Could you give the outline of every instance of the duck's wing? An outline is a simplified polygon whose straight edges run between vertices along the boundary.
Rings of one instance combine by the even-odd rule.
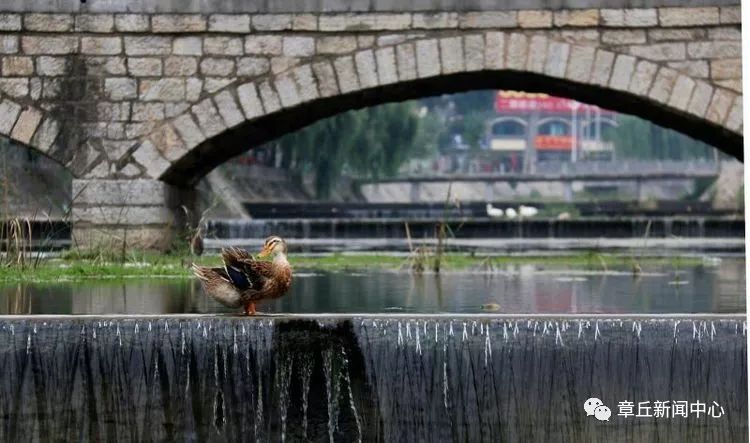
[[[261,289],[266,280],[272,277],[272,266],[270,262],[261,262],[256,260],[245,250],[233,247],[231,248],[223,249],[221,254],[225,267],[226,274],[233,284],[241,291]]]
[[[193,264],[193,273],[202,283],[206,293],[221,303],[229,307],[239,307],[242,303],[240,292],[235,286],[227,274],[224,267],[204,267]]]

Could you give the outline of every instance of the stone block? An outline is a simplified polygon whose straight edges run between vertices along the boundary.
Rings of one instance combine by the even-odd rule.
[[[144,140],[138,148],[135,149],[131,157],[142,166],[149,177],[158,178],[171,166],[171,163],[164,158],[149,140]],[[150,198],[157,198],[159,194],[156,193],[152,193]]]
[[[47,153],[54,142],[55,142],[60,131],[60,125],[58,121],[52,118],[48,117],[42,121],[42,122],[37,130],[35,135],[32,139],[32,145],[36,146],[41,152]]]
[[[165,111],[165,105],[162,103],[146,103],[134,102],[132,110],[132,120],[137,122],[150,121],[161,121],[166,118]]]
[[[414,45],[410,43],[404,43],[406,44],[401,44],[396,47],[396,57],[399,80],[404,81],[412,80],[417,78],[416,57],[414,47]]]
[[[710,102],[713,92],[713,87],[706,82],[702,81],[697,81],[688,105],[687,110],[690,113],[699,117],[703,117],[704,116]]]
[[[296,31],[316,31],[318,28],[318,14],[295,14],[292,19],[292,29]]]
[[[601,39],[602,43],[612,45],[644,44],[647,42],[646,31],[638,29],[636,30],[609,30],[601,33]]]
[[[741,24],[741,11],[740,6],[726,6],[720,8],[720,23],[725,24]]]
[[[648,37],[652,42],[673,41],[683,42],[704,39],[706,36],[706,30],[702,28],[656,28],[648,30]]]
[[[341,93],[345,93],[360,89],[359,86],[359,81],[355,67],[353,58],[349,55],[344,57],[340,57],[334,60],[334,66],[337,76]]]
[[[377,68],[373,51],[371,50],[364,50],[356,53],[354,57],[357,72],[360,86],[363,88],[373,87],[378,86]]]
[[[566,72],[570,48],[570,44],[555,41],[551,41],[548,46],[546,63],[544,70],[545,74],[554,77],[563,78]]]
[[[250,16],[246,14],[214,14],[209,17],[208,24],[208,30],[212,32],[241,33],[248,33],[250,30]]]
[[[36,13],[24,14],[23,20],[25,30],[39,32],[65,32],[73,30],[74,21],[72,14],[58,14]]]
[[[178,78],[164,78],[160,79],[148,79],[140,80],[139,87],[139,98],[144,101],[180,101],[185,99],[185,80]]]
[[[459,22],[459,28],[466,29],[482,29],[487,28],[491,29],[504,28],[513,28],[518,26],[517,11],[484,11],[482,12],[469,12],[461,13],[458,18]]]
[[[197,74],[197,60],[195,57],[177,56],[169,56],[164,61],[164,74],[167,76],[191,76]]]
[[[373,47],[375,43],[375,36],[371,35],[359,35],[357,38],[358,44],[358,48],[361,49],[368,49]]]
[[[209,55],[230,56],[243,55],[243,42],[241,37],[216,36],[204,37],[203,48],[203,53]]]
[[[12,129],[22,109],[20,105],[6,98],[0,101],[0,134],[6,136],[10,135]]]
[[[254,83],[250,82],[239,86],[237,89],[238,98],[246,119],[249,120],[253,119],[264,114],[263,107],[259,97]]]
[[[219,93],[213,98],[217,109],[223,120],[226,127],[231,128],[245,121],[245,118],[231,91],[226,90]]]
[[[268,59],[263,57],[242,57],[237,59],[237,75],[240,76],[255,77],[267,73],[270,68],[270,63]]]
[[[658,19],[657,10],[653,8],[635,8],[631,9],[600,9],[601,21],[602,26],[615,27],[638,27],[640,28],[658,26]]]
[[[281,56],[277,57],[272,57],[270,61],[270,69],[273,74],[278,74],[286,71],[295,66],[299,64],[300,59],[295,57],[288,57]]]
[[[277,35],[261,35],[257,36],[247,36],[245,39],[245,53],[248,54],[273,55],[278,55],[282,54],[282,37]]]
[[[29,144],[33,136],[43,117],[42,113],[38,110],[30,107],[23,110],[20,114],[10,134],[11,138],[25,144]]]
[[[581,9],[575,10],[572,9],[568,10],[554,11],[553,22],[556,27],[574,27],[597,26],[599,22],[599,10],[595,9]]]
[[[387,47],[385,48],[381,48],[375,51],[375,56],[377,64],[378,82],[381,85],[391,84],[398,82],[398,74],[396,65],[395,52],[394,47]]]
[[[742,74],[742,62],[741,58],[730,58],[726,59],[711,60],[710,64],[711,78],[717,80],[736,78],[741,78]]]
[[[172,38],[164,36],[157,36],[150,35],[146,36],[124,36],[125,53],[128,55],[169,55],[172,49]]]
[[[674,69],[661,67],[659,70],[652,86],[649,92],[649,97],[659,102],[666,103],[670,96],[676,80],[680,73]]]
[[[671,93],[668,104],[672,107],[681,110],[686,110],[688,104],[693,90],[695,86],[695,81],[687,76],[681,74],[678,75]]]
[[[423,12],[418,13],[414,13],[412,17],[412,29],[439,29],[454,28],[458,27],[458,14],[455,12]]]
[[[213,137],[226,130],[226,126],[211,98],[207,98],[192,106],[191,110],[203,134],[208,138]]]
[[[277,31],[290,30],[292,26],[292,15],[288,14],[261,14],[252,16],[252,26],[255,31]]]
[[[417,73],[420,78],[422,78],[440,75],[441,69],[438,45],[438,41],[435,39],[431,39],[427,40],[420,40],[416,42],[416,47]]]
[[[552,26],[553,20],[553,12],[549,10],[522,10],[518,12],[518,25],[522,28],[548,28]]]
[[[720,125],[723,123],[728,114],[730,107],[732,104],[736,95],[722,88],[716,88],[705,116],[708,120]]]
[[[122,53],[122,40],[118,37],[81,37],[81,51],[84,54],[99,55],[116,55]]]
[[[743,122],[743,95],[738,95],[735,100],[730,110],[725,122],[725,126],[729,129],[736,132],[742,132]]]
[[[442,73],[447,74],[461,72],[465,71],[464,55],[463,46],[461,37],[453,37],[443,38],[439,40],[442,65]]]
[[[573,81],[585,83],[590,79],[595,60],[596,52],[596,48],[589,46],[572,45],[570,52],[569,60],[566,71],[565,77]]]
[[[618,55],[614,63],[612,70],[612,75],[609,84],[610,87],[618,90],[627,91],[633,74],[635,69],[636,58],[625,55]]]
[[[172,124],[182,140],[186,149],[189,150],[203,142],[206,138],[198,125],[189,113],[184,113],[173,120]]]
[[[667,61],[686,60],[686,49],[684,43],[657,43],[659,44],[641,45],[634,45],[629,47],[629,54],[654,61]]]
[[[547,53],[548,39],[543,35],[532,35],[529,44],[529,53],[526,65],[526,69],[531,72],[544,73],[547,59]]]
[[[715,7],[672,7],[668,8],[659,8],[659,17],[660,25],[664,27],[676,27],[695,26],[714,25],[719,24],[719,8]]]
[[[328,97],[338,95],[339,93],[335,72],[330,62],[325,61],[313,63],[312,68],[318,85],[319,91],[321,97]]]
[[[284,36],[283,39],[283,54],[288,57],[308,57],[315,54],[315,39],[312,37]]]
[[[147,32],[149,29],[149,16],[144,14],[116,14],[114,17],[114,21],[115,29],[120,32]]]
[[[201,37],[189,37],[176,37],[173,42],[172,53],[175,55],[184,55],[199,56],[203,54],[203,43]]]
[[[355,36],[324,36],[317,39],[317,54],[336,54],[349,53],[355,51],[357,48],[357,40]]]
[[[696,61],[669,62],[667,65],[671,68],[678,70],[687,75],[696,78],[705,78],[709,77],[709,63],[704,60],[700,60]]]
[[[14,35],[0,35],[0,54],[14,54],[18,52],[19,48],[19,41],[18,36]]]
[[[106,33],[114,31],[114,19],[112,14],[80,14],[75,17],[75,28],[76,32]]]
[[[631,93],[641,96],[647,95],[658,69],[658,65],[654,63],[644,60],[640,60],[637,64],[628,88]]]
[[[484,69],[484,53],[485,49],[484,38],[480,33],[475,35],[467,35],[463,37],[463,43],[465,55],[465,69],[468,71],[478,71]]]
[[[0,13],[0,31],[22,31],[22,19],[20,14],[6,13]]]
[[[160,58],[150,57],[129,57],[127,60],[127,64],[128,72],[131,76],[140,77],[140,76],[153,77],[161,76],[163,74],[162,61]]]
[[[259,84],[258,88],[259,92],[266,115],[277,111],[281,109],[281,103],[278,95],[268,80],[266,80]]]
[[[7,77],[18,76],[29,76],[34,74],[34,65],[31,57],[17,56],[2,57],[2,75]]]
[[[514,33],[509,36],[508,41],[505,64],[507,68],[521,71],[525,69],[527,59],[528,49],[528,40],[526,35],[518,33]]]
[[[151,16],[151,29],[153,33],[189,33],[206,31],[207,27],[206,20],[204,16],[196,14],[157,14]]]
[[[119,78],[106,78],[104,81],[104,89],[105,93],[110,100],[117,101],[131,99],[135,99],[137,96],[137,80],[132,78],[123,77]]]
[[[98,101],[96,105],[97,120],[101,122],[118,121],[128,121],[130,118],[131,104],[128,102],[116,102]]]
[[[597,50],[595,56],[590,77],[589,82],[596,85],[607,86],[610,78],[615,57],[615,54],[609,51]]]
[[[715,59],[731,58],[736,57],[741,57],[741,42],[737,41],[711,41],[709,42],[693,42],[687,44],[687,53],[689,57],[694,59],[698,58]]]
[[[308,64],[292,69],[292,76],[296,84],[297,84],[300,97],[303,102],[311,101],[319,97],[318,89],[314,77],[311,66]]]
[[[198,100],[204,87],[204,78],[206,83],[213,81],[213,79],[209,77],[190,77],[185,80],[186,85],[186,89],[185,100],[192,102],[194,102]],[[221,88],[227,84],[225,83],[211,90],[207,84],[205,90],[210,93]]]
[[[712,40],[741,40],[741,29],[738,27],[718,27],[714,28],[708,28],[708,38]]]
[[[105,206],[117,207],[128,206],[164,206],[168,199],[169,185],[163,182],[155,180],[88,180],[74,179],[72,183],[72,194],[76,196],[74,205],[79,207],[92,206],[100,207]]]
[[[488,69],[503,69],[505,66],[505,34],[498,32],[489,32],[485,34],[485,67]]]
[[[71,54],[78,51],[78,38],[73,36],[58,36],[54,37],[30,35],[24,35],[21,39],[21,46],[24,52],[28,55],[47,54],[51,55],[64,54]]]
[[[204,58],[200,64],[200,70],[203,75],[225,77],[233,74],[235,68],[235,64],[234,60],[226,58]]]
[[[0,92],[14,98],[21,98],[27,96],[29,93],[29,79],[25,77],[0,77]]]
[[[296,85],[290,74],[283,74],[276,77],[275,83],[275,87],[279,97],[281,104],[284,108],[289,108],[297,105],[302,101]]]

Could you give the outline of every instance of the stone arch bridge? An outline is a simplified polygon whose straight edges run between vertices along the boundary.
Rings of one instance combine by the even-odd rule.
[[[93,245],[114,240],[138,247],[165,247],[170,227],[180,223],[178,205],[190,205],[192,185],[214,167],[249,148],[339,112],[386,102],[481,88],[501,88],[548,92],[640,116],[703,140],[736,157],[742,159],[742,117],[740,8],[738,0],[697,0],[682,8],[677,0],[654,0],[650,8],[635,0],[582,1],[516,0],[492,7],[478,0],[416,1],[410,6],[387,0],[305,2],[286,0],[275,2],[182,2],[93,0],[64,4],[38,0],[9,0],[0,5],[0,133],[56,160],[73,174],[73,234],[78,245]]]

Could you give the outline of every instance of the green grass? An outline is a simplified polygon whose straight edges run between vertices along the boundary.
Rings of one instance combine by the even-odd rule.
[[[191,278],[190,264],[194,261],[189,257],[140,253],[129,255],[124,262],[106,261],[100,258],[90,258],[75,256],[44,260],[35,268],[0,267],[0,282],[31,281],[53,282],[58,281],[76,281],[96,279],[117,281],[126,279]],[[561,266],[600,270],[617,268],[631,269],[634,258],[624,255],[601,254],[595,250],[583,253],[563,256],[512,256],[490,257],[478,255],[451,253],[444,255],[442,267],[446,270],[465,270],[471,268],[489,269],[506,265],[533,264],[543,266]],[[405,256],[396,256],[381,254],[332,254],[318,257],[291,255],[290,260],[295,270],[324,270],[328,271],[347,270],[408,270],[409,259]],[[664,266],[675,266],[675,258],[639,258],[638,261],[646,272],[647,267]],[[210,255],[194,259],[197,264],[218,266],[220,261],[219,255]],[[699,264],[701,259],[679,258],[679,266]]]

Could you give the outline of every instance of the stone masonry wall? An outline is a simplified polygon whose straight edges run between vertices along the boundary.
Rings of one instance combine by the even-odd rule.
[[[643,95],[681,112],[686,112],[737,133],[742,133],[740,6],[690,8],[597,9],[422,13],[258,14],[60,14],[0,12],[0,133],[41,151],[65,165],[76,177],[109,179],[160,178],[171,165],[202,142],[244,122],[319,97],[426,76],[496,68],[538,72]]]

